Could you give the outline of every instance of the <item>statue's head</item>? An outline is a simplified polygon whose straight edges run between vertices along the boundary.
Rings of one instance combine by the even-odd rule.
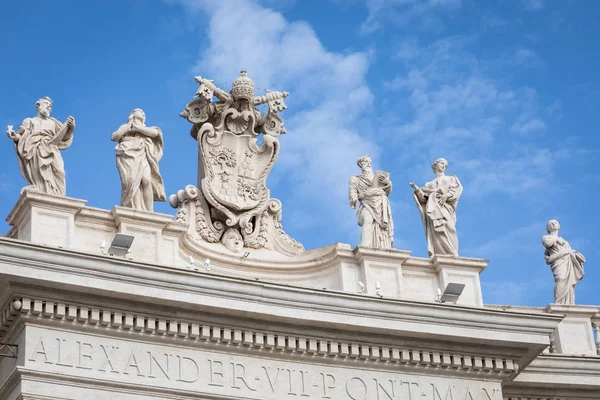
[[[132,120],[135,118],[139,119],[143,122],[141,123],[145,123],[146,117],[146,116],[143,110],[139,108],[135,108],[130,114],[128,118],[128,122],[134,121]]]
[[[548,233],[557,232],[560,230],[560,225],[558,221],[554,219],[548,221],[546,227],[546,229]]]
[[[254,84],[251,78],[247,76],[246,70],[243,70],[238,78],[235,79],[232,85],[231,94],[235,100],[244,99],[249,101],[253,99],[254,93]]]
[[[363,170],[371,168],[371,159],[369,154],[366,155],[361,157],[357,160],[357,165]]]
[[[448,161],[444,158],[438,158],[433,162],[431,166],[433,171],[436,173],[444,173],[447,169],[448,165]]]
[[[242,251],[244,245],[242,236],[237,229],[233,228],[229,228],[223,235],[221,239],[221,243],[229,250],[234,253],[238,253]]]
[[[53,103],[51,98],[49,97],[44,97],[39,99],[38,99],[35,105],[36,105],[36,109],[38,113],[45,117],[49,117],[52,110],[52,105]]]

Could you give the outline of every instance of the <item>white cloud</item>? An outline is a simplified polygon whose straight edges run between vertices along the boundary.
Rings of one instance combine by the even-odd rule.
[[[544,8],[545,4],[544,0],[523,0],[523,6],[525,10],[532,11],[538,11]]]
[[[546,123],[538,111],[539,107],[536,91],[531,88],[510,86],[505,79],[496,79],[492,72],[500,68],[497,64],[490,68],[490,61],[480,59],[467,49],[476,42],[474,38],[455,36],[436,41],[426,46],[415,44],[411,48],[412,59],[404,58],[405,71],[386,84],[387,89],[400,92],[409,98],[410,108],[402,122],[397,124],[392,140],[418,150],[419,157],[425,156],[432,159],[444,154],[460,172],[464,184],[469,184],[472,192],[481,195],[497,192],[515,194],[521,190],[540,186],[548,182],[553,172],[539,161],[553,158],[554,154],[549,149],[524,146],[515,140],[535,132],[545,132]],[[502,63],[510,63],[503,58]]]
[[[511,131],[518,133],[525,134],[537,131],[541,131],[545,130],[546,126],[545,122],[538,118],[528,118],[525,116],[523,116],[518,119],[520,120],[515,121],[511,127]]]
[[[284,205],[284,217],[287,210],[295,210],[294,219],[285,218],[286,227],[295,220],[304,222],[296,229],[307,228],[306,221],[331,226],[345,222],[352,211],[347,205],[347,184],[349,176],[357,169],[354,161],[365,152],[377,156],[378,147],[359,130],[361,113],[372,105],[372,94],[364,80],[369,66],[368,53],[357,52],[345,54],[327,51],[310,25],[301,21],[289,21],[280,13],[248,0],[195,1],[181,0],[188,10],[208,13],[208,23],[205,34],[207,48],[203,50],[193,72],[216,80],[219,86],[228,89],[229,85],[217,81],[230,82],[239,74],[240,69],[246,69],[257,87],[290,91],[290,97],[285,101],[290,108],[282,114],[289,134],[280,137],[281,153],[269,182],[277,182],[277,190],[270,188],[275,198],[285,188],[294,194]],[[356,218],[350,218],[354,226]]]
[[[530,68],[537,67],[542,67],[546,65],[546,62],[538,54],[533,51],[529,49],[523,48],[519,48],[512,57],[510,61],[514,64],[518,66]]]
[[[405,26],[416,21],[420,22],[417,27],[433,29],[439,29],[443,25],[440,18],[436,14],[437,12],[444,13],[458,8],[462,5],[462,0],[367,0],[368,15],[361,27],[362,32],[367,33],[375,31],[379,29],[386,23],[392,23]]]

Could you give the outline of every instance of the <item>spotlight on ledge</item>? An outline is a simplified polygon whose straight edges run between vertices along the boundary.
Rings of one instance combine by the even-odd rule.
[[[365,286],[363,282],[359,281],[358,284],[358,293],[363,293],[365,288]]]
[[[465,285],[457,283],[449,283],[442,294],[441,291],[438,287],[438,295],[437,302],[443,303],[447,302],[448,303],[456,303],[464,289]]]
[[[195,262],[194,258],[190,255],[188,258],[188,264],[187,262],[186,267],[189,269],[193,269],[197,270],[198,269],[193,266],[195,266]]]
[[[109,251],[105,251],[106,246],[106,242],[104,241],[101,242],[100,248],[103,254],[121,257],[127,257],[130,251],[130,248],[134,240],[134,236],[129,234],[117,233],[113,239],[108,250]]]
[[[204,268],[205,266],[206,271],[210,271],[210,263],[211,263],[210,259],[206,259],[204,263]]]

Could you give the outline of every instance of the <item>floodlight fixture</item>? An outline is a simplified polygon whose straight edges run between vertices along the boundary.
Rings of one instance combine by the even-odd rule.
[[[129,254],[131,246],[135,237],[133,235],[121,233],[117,233],[113,239],[107,252],[102,253],[121,257],[125,257]],[[101,244],[101,249],[105,248],[106,244],[103,240]]]
[[[210,266],[211,260],[207,258],[204,262],[204,266],[207,271],[210,271]]]
[[[376,295],[380,297],[382,297],[381,292],[381,285],[379,281],[377,281],[376,284]]]
[[[187,262],[186,266],[188,269],[192,269],[194,267],[195,263],[195,262],[194,258],[190,255],[188,258],[188,262]]]
[[[358,284],[358,293],[363,293],[365,288],[365,286],[363,282],[359,281]]]
[[[450,282],[446,287],[443,293],[439,293],[442,291],[438,288],[438,302],[445,303],[456,303],[464,290],[465,284],[456,283]]]

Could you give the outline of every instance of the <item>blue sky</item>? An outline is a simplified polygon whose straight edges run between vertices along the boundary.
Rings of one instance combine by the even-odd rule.
[[[356,245],[360,231],[347,200],[347,178],[359,172],[355,162],[360,155],[371,153],[375,168],[390,171],[394,186],[390,197],[396,228],[395,248],[411,250],[416,257],[427,255],[424,234],[408,181],[422,184],[432,178],[430,163],[441,155],[449,160],[449,173],[457,175],[465,188],[457,211],[461,255],[491,259],[482,279],[485,303],[544,306],[553,300],[553,276],[544,261],[541,240],[547,220],[557,218],[562,226],[561,235],[587,257],[586,275],[577,288],[576,299],[579,304],[598,304],[599,250],[595,244],[598,227],[599,145],[597,116],[600,105],[598,2],[558,0],[301,0],[219,0],[139,0],[100,2],[66,1],[37,3],[26,8],[20,1],[0,4],[0,77],[0,124],[16,124],[35,114],[34,102],[47,95],[54,99],[53,116],[63,121],[71,113],[78,121],[72,147],[64,151],[68,196],[87,199],[90,206],[109,209],[120,201],[120,183],[110,136],[136,106],[145,109],[148,124],[162,127],[166,150],[160,166],[168,195],[197,180],[196,144],[189,135],[190,124],[178,116],[197,89],[192,76],[210,77],[225,90],[242,69],[247,69],[256,87],[290,91],[284,116],[288,133],[281,138],[282,151],[268,182],[273,197],[283,200],[284,229],[310,249],[340,241]],[[12,146],[7,138],[0,147],[0,214],[8,215],[24,184]],[[166,203],[156,203],[155,211],[174,214]]]

